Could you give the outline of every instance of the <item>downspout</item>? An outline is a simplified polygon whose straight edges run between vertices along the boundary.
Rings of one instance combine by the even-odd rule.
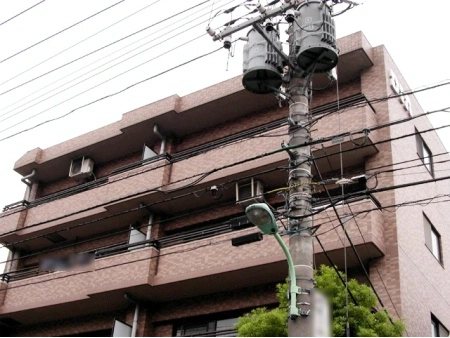
[[[165,154],[166,150],[166,146],[167,138],[163,135],[161,133],[157,124],[155,124],[153,130],[154,134],[161,140],[161,146],[159,154],[161,155]]]
[[[29,180],[36,175],[36,169],[33,169],[31,173],[28,175],[21,178],[21,181],[28,186],[27,187],[24,198],[27,202],[29,200],[31,192],[32,185],[33,183]]]
[[[146,236],[146,240],[150,240],[151,238],[152,229],[154,217],[154,214],[150,212],[149,217],[147,229]]]
[[[133,320],[131,333],[131,337],[136,337],[137,328],[139,313],[139,304],[135,300],[130,297],[128,293],[124,293],[124,298],[131,302],[135,304],[135,308]]]

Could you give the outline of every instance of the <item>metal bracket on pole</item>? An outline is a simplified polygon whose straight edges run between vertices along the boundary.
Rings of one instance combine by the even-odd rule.
[[[247,20],[246,22],[233,27],[228,27],[221,32],[213,36],[213,41],[219,40],[236,32],[240,31],[241,29],[249,27],[258,22],[262,22],[265,20],[278,15],[298,5],[299,1],[296,0],[289,3],[267,11],[263,14],[257,17]]]
[[[289,145],[288,145],[283,141],[281,145],[281,146],[288,154],[291,160],[295,160],[296,158],[296,153],[291,151],[292,150],[288,149]]]

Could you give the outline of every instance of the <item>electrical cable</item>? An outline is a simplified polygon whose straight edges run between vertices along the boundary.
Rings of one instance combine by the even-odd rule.
[[[263,157],[271,154],[271,153],[267,153],[265,154],[259,155],[253,158],[247,159],[236,164],[244,163],[248,161],[249,161]],[[1,215],[3,216],[0,216],[1,217],[6,217],[6,215]],[[272,153],[274,153],[279,152],[277,151],[273,152]],[[8,215],[10,214],[9,212]],[[374,191],[373,189],[372,191]]]
[[[384,308],[386,314],[390,320],[393,325],[393,320],[387,312],[382,301],[375,288],[365,268],[361,258],[354,245],[340,217],[335,205],[332,205],[333,209],[336,215],[336,219],[337,219],[348,241],[352,248],[352,250],[356,257],[366,277],[382,308]],[[321,180],[323,181],[322,176],[315,160],[313,164]],[[331,196],[328,189],[325,185],[324,187],[326,192],[328,196],[331,204],[332,202]]]
[[[244,161],[237,162],[234,164],[232,165],[242,164],[243,163],[257,159],[267,156],[277,153],[281,151],[283,151],[283,149],[279,149],[268,153],[263,153],[265,154],[258,155],[254,157],[243,160]],[[1,215],[0,217],[6,217],[7,215]],[[226,166],[228,167],[233,166],[231,165]],[[9,215],[10,213],[7,214]],[[85,209],[84,211],[86,211]]]
[[[396,313],[398,318],[402,318],[401,317],[394,302],[388,289],[379,271],[378,267],[376,265],[372,266],[374,267],[376,271],[388,297]],[[353,220],[359,232],[364,244],[368,244],[367,243],[362,232],[360,227],[352,210],[350,204],[346,204],[350,212],[353,216]],[[366,249],[371,260],[372,262],[374,259],[370,249],[368,245],[364,245]]]
[[[345,288],[347,284],[346,282],[343,278],[337,268],[335,264],[334,265],[330,257],[324,247],[318,236],[315,236],[315,238],[320,246],[331,267],[332,267],[343,284]],[[356,300],[354,296],[350,290],[348,290],[350,296],[353,302],[356,306],[358,306],[358,302]]]
[[[4,279],[4,276],[8,276],[11,274],[27,272],[31,272],[30,268],[23,268],[25,269],[20,269],[12,271],[7,272],[2,274],[0,274],[0,279]],[[32,255],[22,256],[19,258],[12,259],[2,263],[10,262],[23,259],[30,256],[35,256],[35,254],[30,254]],[[64,247],[72,247],[75,245],[79,245],[89,241],[91,240],[86,240],[84,241],[73,243],[71,243]],[[107,235],[105,236],[101,236],[96,238],[96,240],[107,237]],[[165,237],[161,237],[163,238],[158,239],[158,241],[164,241]],[[129,228],[128,228],[124,231],[128,232],[129,232]],[[123,231],[119,231],[114,234],[114,235],[118,233],[123,232]],[[55,249],[58,250],[62,248],[63,247],[59,247]],[[46,253],[46,251],[43,251],[39,254]],[[221,233],[217,235],[221,235],[224,233]],[[205,238],[200,238],[203,239]],[[81,251],[84,252],[86,251]]]
[[[179,15],[187,12],[207,2],[212,0],[204,0],[204,1],[187,9],[174,14],[141,29],[125,36],[119,39],[105,45],[66,63],[51,70],[37,76],[33,78],[14,87],[0,93],[0,96],[10,92],[27,84],[54,72],[71,64],[106,48],[135,35],[155,26],[171,19]],[[126,1],[122,0],[119,2]]]
[[[154,257],[147,257],[122,263],[118,263],[117,266],[120,266],[124,264],[128,264],[149,259],[153,259],[159,257],[172,254],[176,254],[186,252],[184,249],[180,251],[172,251],[165,254],[161,254],[161,253]],[[225,240],[214,242],[211,241],[208,243],[187,249],[187,250],[191,251],[207,246],[212,245],[216,245],[224,243],[230,240]],[[16,288],[38,284],[48,281],[48,279],[40,281],[35,281],[27,283],[16,285],[10,285],[9,288],[11,289]],[[92,271],[82,271],[80,272],[75,272],[68,275],[61,275],[55,278],[51,278],[51,280],[71,277],[73,276],[91,272]],[[110,265],[102,268],[96,269],[96,271],[116,267],[116,265]],[[22,280],[22,281],[26,282],[26,279]]]
[[[113,23],[108,26],[85,38],[59,52],[48,58],[40,62],[12,77],[1,83],[0,82],[0,86],[7,83],[12,80],[43,64],[48,61],[60,55],[78,45],[103,32],[108,29],[125,20],[146,9],[157,3],[162,0],[156,0],[150,4],[145,6],[140,9]]]
[[[415,203],[420,203],[426,201],[430,204],[434,199],[444,197],[450,197],[450,193],[449,195],[438,195],[431,198],[423,199],[414,201],[404,202],[399,204],[382,207],[377,207],[372,209],[368,209],[358,212],[357,215],[362,214],[367,214],[373,211],[382,210],[386,210],[390,208],[396,207],[398,208],[404,206],[411,206],[418,205]],[[70,227],[71,228],[83,225],[90,224],[97,221],[109,218],[128,212],[137,210],[137,208],[133,208],[126,211],[122,212],[99,219],[87,222]],[[340,226],[338,225],[333,228],[316,235],[316,236],[320,236]],[[182,218],[186,215],[179,215],[168,219],[170,220],[175,219]],[[320,226],[333,222],[329,221],[318,225]],[[434,203],[450,202],[450,200],[440,201]],[[8,261],[19,260],[17,259],[13,259],[0,263],[10,262]],[[150,205],[144,205],[140,208],[146,208]],[[6,245],[10,246],[14,244],[19,244],[16,242]],[[64,229],[55,231],[53,232],[59,232],[64,231]],[[35,237],[40,239],[43,235]],[[200,212],[205,211],[202,209],[197,211]],[[57,250],[62,248],[60,247],[53,249]],[[174,200],[172,199],[174,198],[166,200],[167,201]],[[229,203],[234,204],[234,201]],[[187,213],[190,215],[192,212]],[[73,242],[69,245],[72,246]],[[160,221],[161,223],[166,221]],[[419,205],[424,205],[423,203]],[[23,241],[28,241],[27,239]],[[21,257],[21,259],[25,257]],[[216,206],[212,207],[215,208]],[[321,220],[320,219],[315,220]]]
[[[166,195],[176,191],[180,191],[197,183],[202,179],[215,172],[251,161],[256,158],[249,158],[214,169],[169,183],[156,188],[152,188],[130,195],[119,198],[103,203],[98,204],[70,214],[66,214],[60,217],[55,217],[49,220],[26,226],[18,230],[12,230],[1,235],[9,235],[25,229],[33,228],[50,222],[59,220],[69,216],[71,216],[100,207],[116,203],[120,201],[141,195],[144,193],[153,192],[160,192]],[[128,212],[139,210],[144,207],[148,207],[181,198],[193,195],[193,193],[189,192],[188,193],[169,198],[164,200],[160,200],[148,205],[144,205],[138,209],[134,208],[129,210],[112,215],[112,217],[119,215],[125,214]],[[195,178],[196,177],[201,177],[182,187],[170,190],[159,190],[163,187],[182,182],[186,180]],[[237,181],[251,177],[252,175],[238,179],[234,179],[224,183],[224,184],[237,182]],[[275,169],[269,169],[261,173],[264,173],[278,170],[278,166]],[[10,246],[19,243],[17,242],[7,244]],[[66,230],[74,228],[74,225],[65,229]],[[5,215],[3,213],[0,217],[5,217],[11,214]],[[44,235],[41,235],[35,238],[41,238]],[[90,221],[87,224],[94,223]],[[98,220],[102,220],[105,218],[101,218]],[[82,225],[86,224],[81,223]],[[111,217],[107,217],[106,219]],[[57,232],[62,230],[58,230]],[[28,239],[24,241],[30,240]]]
[[[56,118],[34,126],[11,135],[3,139],[0,139],[0,142],[6,139],[13,137],[29,130],[35,129],[36,128],[43,124],[57,120],[67,115],[69,114],[67,114],[57,118]],[[405,122],[421,116],[441,111],[446,111],[442,109],[439,110],[437,110],[430,112],[422,114],[416,115],[407,119],[403,119]],[[422,88],[419,90],[422,91],[429,90],[437,88],[437,87],[445,85],[450,84],[450,82],[446,83],[442,83],[428,87]],[[373,99],[377,102],[381,100],[386,100],[391,99],[397,97],[395,96],[387,96],[389,97]],[[346,135],[350,133],[346,133],[342,135],[337,135],[334,137],[343,136],[348,136]],[[74,109],[77,110],[82,108],[85,106],[81,106],[77,108]],[[330,112],[323,115],[328,115],[333,113],[335,111]],[[322,116],[318,118],[317,117],[316,121],[323,117],[325,116]],[[372,103],[370,101],[369,101],[363,105]],[[355,131],[351,131],[352,134],[356,133]],[[363,132],[368,128],[364,128]],[[410,92],[408,95],[413,93],[414,92]],[[374,130],[375,127],[370,128]],[[359,104],[355,104],[356,107]],[[287,148],[287,150],[289,149],[291,148]],[[445,108],[448,109],[450,108]],[[304,145],[299,145],[302,146]]]
[[[45,121],[37,124],[37,125],[27,128],[15,133],[0,139],[0,142],[23,133],[27,131],[32,130],[42,125],[58,120],[67,116],[71,114],[76,111],[111,97],[115,96],[136,86],[160,76],[174,70],[205,57],[210,55],[222,49],[222,47],[214,50],[206,53],[163,71],[157,74],[145,79],[141,80],[118,91],[95,100],[73,109],[67,113],[62,115]]]
[[[39,41],[30,46],[29,46],[22,50],[13,54],[8,57],[4,59],[0,60],[0,64],[26,51],[52,38],[88,20],[124,2],[126,0],[120,0],[114,4],[95,13],[59,31],[42,40]]]
[[[88,80],[127,61],[155,47],[165,43],[197,27],[207,21],[203,21],[190,27],[185,27],[184,23],[169,31],[157,37],[134,49],[133,50],[137,49],[164,36],[164,40],[152,45],[149,47],[98,72],[88,77],[83,79],[72,85],[59,91],[58,92],[35,103],[7,117],[0,120],[0,122],[4,121],[21,113],[35,106]],[[103,84],[119,77],[135,69],[170,53],[204,36],[203,34],[182,44],[178,44],[177,47],[171,49],[147,60],[98,84],[83,91],[61,102],[35,114],[4,129],[0,130],[0,133],[16,126],[58,106]],[[129,53],[129,51],[98,67],[83,74],[75,79],[71,80],[60,86],[39,96],[38,98],[54,91],[67,84],[72,82],[77,79]],[[184,30],[167,38],[167,34],[175,31],[180,28]],[[194,18],[191,22],[196,20]],[[12,111],[18,108],[18,107],[12,110]]]
[[[440,297],[438,298],[444,300],[444,301],[450,308],[450,303],[447,301],[445,296],[441,294],[434,284],[430,282],[430,281],[426,276],[406,252],[399,243],[398,246],[400,249],[414,266],[416,267],[416,270],[420,272],[420,273],[424,278],[432,287],[435,291]]]
[[[215,242],[211,242],[191,248],[168,252],[169,253],[161,254],[160,252],[156,255],[137,259],[133,260],[128,260],[124,262],[110,265],[104,267],[96,268],[95,271],[99,271],[120,266],[139,262],[147,260],[150,260],[165,256],[193,251],[209,246],[217,245],[229,242],[231,241],[227,238],[226,240],[222,240]],[[41,281],[34,281],[30,283],[26,283],[17,285],[13,285],[7,286],[9,290],[26,286],[34,285],[43,283],[59,279],[62,279],[78,275],[87,274],[85,273],[90,273],[93,271],[77,271],[79,272],[74,272],[69,275],[65,274],[50,279],[46,279]]]
[[[45,2],[45,0],[41,0],[41,1],[24,10],[17,14],[4,21],[0,23],[0,27],[1,26],[17,17],[21,15],[35,7],[44,2]]]
[[[1,133],[17,126],[32,119],[33,118],[42,114],[71,100],[96,88],[121,76],[146,64],[170,53],[178,49],[183,47],[192,42],[204,36],[203,34],[202,34],[179,45],[139,64],[116,75],[93,86],[86,89],[81,92],[66,99],[60,102],[33,115],[29,116],[25,119],[15,123],[5,128],[0,130],[0,134]],[[130,59],[135,56],[139,55],[141,53],[138,53],[133,56],[126,59],[114,65],[91,76],[84,80],[80,81],[74,85],[70,86],[68,89],[73,87],[101,73],[112,68],[117,65]],[[156,46],[165,42],[175,37],[177,37],[180,35],[175,35],[155,45]],[[56,95],[65,91],[65,89],[55,94]],[[191,29],[196,26],[189,28]]]
[[[0,117],[7,115],[16,110],[48,94],[53,92],[70,83],[116,60],[160,38],[165,37],[169,33],[173,32],[180,28],[184,28],[185,24],[181,23],[181,24],[149,41],[146,42],[134,48],[95,68],[90,70],[75,78],[65,83],[30,100],[21,105],[14,108],[0,115]],[[104,61],[105,57],[101,57],[95,61],[41,88],[31,93],[9,105],[1,109],[0,111],[4,110],[26,99],[34,94],[43,90],[44,89],[49,87],[54,84],[66,79],[72,75],[100,61]],[[151,33],[142,38],[127,45],[107,55],[107,57],[112,55],[134,44],[167,28],[172,27],[172,24],[161,28],[157,31]],[[38,104],[43,102],[66,90],[76,85],[74,85],[57,93],[23,109],[21,111],[0,120],[0,122],[4,121],[20,113],[33,107]],[[181,22],[188,18],[192,22],[200,18],[206,14],[203,14],[196,18],[191,19],[191,17],[205,9],[203,8],[177,21]],[[167,41],[164,41],[140,52],[141,53]],[[228,5],[235,0],[232,0],[222,5],[218,8]],[[122,61],[110,67],[102,71],[102,72],[124,62]],[[78,84],[90,78],[90,77],[77,83]],[[136,56],[140,54],[139,53],[134,55]],[[125,18],[120,21],[127,19]],[[194,28],[192,27],[188,29]]]

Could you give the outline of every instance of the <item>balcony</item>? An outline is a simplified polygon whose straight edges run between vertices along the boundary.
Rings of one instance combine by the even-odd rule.
[[[338,205],[336,208],[342,222],[362,261],[365,262],[384,256],[385,252],[384,239],[384,217],[377,203],[372,198],[368,198],[343,205]],[[316,232],[326,251],[333,262],[339,268],[344,268],[344,252],[343,254],[344,242],[347,249],[347,267],[355,267],[359,265],[359,260],[352,249],[339,222],[333,209],[329,207],[328,211],[324,211],[314,217],[314,225],[323,224]],[[316,254],[316,265],[329,264],[321,247],[316,241],[314,245],[314,251]]]
[[[132,167],[127,170],[114,173],[108,177],[75,187],[32,202],[25,206],[21,206],[5,212],[0,216],[1,241],[6,243],[12,242],[38,234],[50,228],[54,231],[95,219],[103,218],[107,219],[116,212],[115,206],[119,201],[127,199],[131,196],[138,197],[145,194],[155,194],[155,190],[165,183],[167,159],[164,157],[152,162]],[[67,235],[67,239],[103,232],[113,229],[116,224],[129,224],[135,220],[136,213],[128,213],[114,219],[114,223],[110,221],[92,223],[101,229],[97,231],[95,226],[82,227]],[[28,249],[40,249],[50,242],[36,243],[34,247]]]
[[[147,247],[108,257],[100,258],[95,260],[95,267],[93,271],[56,272],[37,276],[15,281],[10,281],[7,287],[4,302],[0,307],[0,317],[4,314],[23,324],[28,324],[50,320],[55,320],[69,316],[78,316],[107,311],[116,308],[124,308],[127,304],[123,296],[124,290],[130,291],[143,286],[148,286],[151,282],[156,270],[158,250],[152,247]]]
[[[176,154],[171,157],[159,157],[153,162],[127,166],[107,177],[42,198],[4,213],[0,219],[0,228],[3,232],[2,241],[8,243],[41,233],[48,229],[56,230],[100,218],[107,218],[124,210],[136,208],[140,203],[157,204],[155,211],[165,213],[181,212],[190,209],[202,207],[205,201],[200,199],[182,198],[170,202],[170,197],[177,197],[177,193],[168,192],[184,187],[200,178],[198,185],[185,189],[183,193],[219,182],[229,181],[242,176],[255,175],[267,169],[285,165],[287,161],[287,154],[283,152],[268,153],[280,149],[281,142],[287,140],[287,126],[285,121],[276,121],[250,130],[251,135],[277,134],[282,136],[272,137],[252,137],[237,135],[226,138],[220,146],[213,142],[211,146],[205,145]],[[353,108],[354,103],[365,103],[364,95],[357,95],[343,100],[343,107],[347,105],[347,109],[339,115],[333,114],[320,120],[313,130],[313,136],[317,137],[317,129],[325,137],[352,131],[360,131],[369,126],[376,124],[376,115],[369,104]],[[374,132],[367,135],[357,134],[342,140],[343,162],[346,166],[363,165],[366,158],[378,151],[375,144],[378,140],[378,134]],[[340,145],[331,140],[313,146],[313,154],[322,173],[338,168],[340,164]],[[277,188],[285,185],[286,180],[285,173],[277,172],[262,174],[261,179],[271,187]],[[98,221],[98,226],[80,227],[70,233],[71,238],[96,233],[96,229],[108,230],[112,223]],[[125,213],[114,219],[116,223],[126,224],[133,222],[135,217],[144,215],[146,210],[135,213]],[[151,190],[158,188],[166,183],[169,176],[172,183],[163,187],[167,202],[161,203],[161,195]],[[316,108],[313,112],[314,116],[319,116],[334,107],[328,106]],[[50,243],[43,241],[27,249],[39,249]],[[225,192],[224,199],[232,199],[233,189]],[[14,230],[21,230],[13,234]]]
[[[237,247],[231,246],[231,239],[240,236],[258,231],[255,227],[241,231],[229,233],[188,243],[162,248],[158,270],[152,284],[152,291],[146,295],[151,296],[154,301],[165,301],[223,290],[234,289],[283,280],[287,274],[287,265],[285,256],[273,237],[265,235],[262,241]],[[382,213],[372,199],[363,199],[350,204],[352,212],[357,215],[356,221],[350,220],[346,215],[344,219],[346,228],[362,260],[365,264],[371,259],[383,256],[385,252],[383,232],[384,218]],[[323,219],[331,222],[321,226],[317,231],[322,242],[329,254],[334,264],[343,268],[343,245],[338,236],[343,239],[344,235],[332,211],[328,211],[328,216],[324,211],[314,217],[314,224],[325,223]],[[316,264],[330,264],[326,260],[320,247],[315,242]],[[347,266],[354,267],[360,265],[349,248]],[[348,207],[338,210],[348,212]],[[287,244],[288,237],[284,235],[284,239]],[[336,230],[329,231],[335,227]]]
[[[262,241],[237,247],[231,245],[230,239],[259,231],[254,227],[238,231],[231,231],[230,227],[225,224],[213,227],[209,231],[201,230],[199,237],[188,231],[187,237],[180,234],[164,237],[156,241],[163,246],[159,251],[155,248],[150,247],[127,251],[129,244],[98,251],[94,271],[72,272],[60,272],[34,276],[26,276],[20,280],[11,279],[8,286],[4,303],[0,308],[0,317],[4,314],[21,323],[64,318],[69,310],[72,315],[84,315],[109,309],[127,307],[122,293],[129,292],[139,299],[154,302],[165,302],[182,298],[277,282],[284,279],[287,273],[287,264],[283,252],[272,236],[264,236]],[[371,199],[354,200],[349,206],[337,206],[338,211],[353,242],[363,262],[383,256],[385,251],[383,234],[384,220],[382,212],[377,209],[377,204]],[[323,224],[316,232],[335,265],[343,267],[343,247],[344,234],[331,210],[314,215],[314,225]],[[328,263],[320,247],[315,243],[315,264]],[[360,263],[348,248],[348,268],[355,267]],[[349,207],[356,218],[356,222],[349,218]],[[286,243],[289,237],[283,236]],[[140,246],[141,242],[132,245]]]

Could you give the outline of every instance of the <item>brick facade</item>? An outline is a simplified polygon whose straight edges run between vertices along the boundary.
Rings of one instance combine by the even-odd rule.
[[[266,235],[262,241],[237,247],[231,245],[232,238],[256,232],[254,227],[230,232],[231,220],[245,214],[235,199],[236,182],[245,182],[252,176],[264,185],[266,201],[279,208],[285,200],[277,193],[287,182],[287,154],[279,150],[281,142],[288,140],[286,119],[288,106],[282,106],[271,96],[256,96],[243,90],[240,76],[184,97],[172,96],[127,113],[117,122],[48,149],[38,148],[27,153],[16,164],[14,169],[23,175],[36,168],[37,194],[30,204],[6,211],[0,215],[0,242],[9,243],[21,256],[15,271],[10,271],[0,288],[0,323],[16,336],[54,336],[110,333],[114,317],[132,326],[136,300],[139,304],[137,336],[171,336],[180,323],[217,320],[236,317],[256,306],[275,306],[274,286],[285,279],[287,272],[285,258],[275,240]],[[450,234],[446,222],[450,217],[450,211],[436,204],[383,209],[388,206],[431,197],[448,192],[448,181],[377,193],[371,198],[353,200],[338,209],[343,218],[353,214],[358,216],[344,224],[364,263],[377,292],[393,317],[405,319],[408,335],[429,335],[431,313],[450,328],[448,273],[445,268]],[[372,131],[365,137],[362,130],[409,116],[398,99],[382,100],[369,105],[363,99],[358,103],[321,119],[313,126],[312,135],[315,140],[349,131],[342,144],[344,176],[369,175],[368,188],[388,187],[432,178],[424,166],[391,172],[378,172],[422,163],[417,154],[415,137],[389,140],[419,130],[430,129],[431,125],[426,117]],[[339,40],[342,61],[338,67],[349,70],[349,80],[327,90],[314,92],[311,107],[315,109],[360,95],[369,100],[390,96],[389,73],[393,70],[405,89],[409,88],[383,46],[372,48],[360,32]],[[334,263],[343,269],[344,233],[331,210],[314,215],[314,225],[322,224],[317,233]],[[75,255],[83,252],[96,252],[95,266],[87,271],[43,272],[26,275],[27,269],[35,269],[42,258]],[[340,177],[339,147],[329,139],[314,145],[312,149],[322,175],[327,178]],[[67,177],[70,160],[81,156],[91,157],[95,163],[94,176],[85,183]],[[423,213],[441,235],[443,261],[439,263],[425,245]],[[142,163],[142,148],[145,143],[158,153],[162,146],[160,138],[149,134],[156,123],[167,137],[166,153]],[[127,247],[131,227],[139,228],[150,246]],[[433,154],[446,152],[435,132],[421,135]],[[355,255],[349,253],[350,273],[360,280],[365,279]],[[434,177],[444,176],[449,163],[436,163],[446,156],[434,159]],[[315,242],[314,251],[317,264],[326,262],[320,246]],[[423,112],[415,99],[411,97],[414,114]],[[63,237],[59,244],[51,239],[54,232]],[[107,248],[113,251],[101,256],[98,250]],[[324,191],[315,187],[317,195]],[[212,186],[218,187],[214,196]]]

